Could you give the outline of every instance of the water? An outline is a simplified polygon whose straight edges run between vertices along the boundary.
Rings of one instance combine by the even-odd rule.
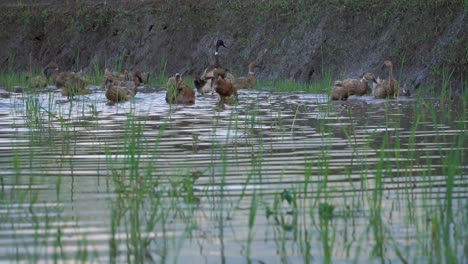
[[[139,93],[132,102],[109,105],[102,91],[65,103],[59,93],[29,95],[17,94],[8,99],[0,99],[0,177],[1,181],[0,228],[0,259],[4,261],[31,262],[97,262],[242,263],[323,262],[344,263],[381,261],[423,263],[451,260],[443,248],[450,247],[454,259],[460,262],[467,261],[468,235],[466,230],[468,181],[465,152],[468,144],[464,139],[466,123],[460,103],[438,106],[436,100],[425,100],[425,104],[412,99],[377,100],[370,97],[352,98],[347,102],[328,102],[327,95],[301,93],[293,94],[258,91],[240,91],[238,105],[219,105],[217,94],[198,97],[194,106],[168,105],[164,102],[165,92]],[[321,204],[335,206],[331,217],[321,216]],[[281,194],[290,194],[293,202],[289,203]]]

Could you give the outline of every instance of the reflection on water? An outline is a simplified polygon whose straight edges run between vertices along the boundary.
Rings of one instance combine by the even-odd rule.
[[[99,92],[65,103],[59,93],[32,95],[19,94],[0,101],[0,177],[1,181],[0,228],[0,259],[33,262],[44,262],[77,260],[92,261],[210,263],[348,262],[385,259],[394,262],[429,262],[435,259],[451,259],[431,255],[431,248],[452,245],[455,260],[465,260],[468,236],[464,227],[467,223],[467,172],[465,152],[468,143],[462,139],[466,134],[466,109],[455,103],[450,106],[451,115],[420,104],[413,99],[384,101],[367,97],[329,104],[326,95],[273,93],[262,91],[241,91],[238,104],[220,106],[216,95],[202,96],[191,106],[166,105],[164,92],[138,94],[133,102],[108,105],[103,93]],[[434,244],[442,234],[442,223],[431,218],[446,209],[449,201],[452,214],[446,244]],[[319,204],[334,205],[333,218],[325,219],[319,215]],[[285,192],[291,196],[287,199],[280,195]]]

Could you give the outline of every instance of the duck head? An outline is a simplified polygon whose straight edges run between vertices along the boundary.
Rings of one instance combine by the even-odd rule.
[[[182,78],[180,73],[176,73],[174,77],[175,77],[176,83],[180,83],[178,82],[182,81]]]
[[[147,82],[147,74],[144,72],[136,71],[132,73],[133,82],[138,86],[142,84]]]
[[[405,84],[400,90],[400,94],[398,95],[403,96],[409,97],[411,96],[411,92],[410,91],[406,86]]]
[[[250,74],[252,75],[255,74],[255,69],[258,68],[262,68],[262,66],[257,64],[254,60],[253,62],[252,62],[248,65],[249,73]]]
[[[393,63],[389,60],[385,60],[384,63],[381,68],[383,70],[386,68],[393,68]]]
[[[385,66],[389,68],[393,67],[393,65],[391,61],[389,60],[385,60],[384,63]]]
[[[138,71],[136,72],[141,80],[142,83],[148,83],[150,77],[150,73],[148,72],[142,72]]]
[[[177,89],[177,90],[181,90],[182,89],[180,85],[183,84],[183,79],[181,74],[180,73],[176,73],[175,76],[175,81]]]
[[[104,73],[105,77],[109,78],[110,76],[111,78],[112,74],[110,70],[108,69],[110,68],[105,68],[105,72]]]
[[[219,54],[218,53],[219,47],[221,47],[221,46],[225,48],[228,48],[225,44],[223,40],[219,39],[221,40],[219,40],[216,42],[215,51],[215,55]]]
[[[52,74],[59,71],[59,67],[57,63],[53,62],[50,62],[48,65],[47,64],[43,70],[44,75],[49,79]]]
[[[365,73],[364,73],[360,76],[361,80],[362,81],[363,81],[367,82],[371,80],[375,83],[377,84],[378,82],[375,78],[374,74],[373,74],[369,72]]]
[[[214,68],[213,75],[215,80],[219,78],[224,78],[222,79],[226,78],[226,72],[225,70],[220,68],[216,68],[215,70]]]
[[[198,77],[194,79],[194,84],[198,92],[200,92],[203,86],[206,84],[206,80],[203,80]]]

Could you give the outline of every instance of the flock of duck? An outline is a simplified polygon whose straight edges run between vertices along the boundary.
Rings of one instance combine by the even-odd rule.
[[[373,94],[377,98],[393,98],[401,96],[410,96],[410,91],[405,87],[399,87],[398,83],[393,74],[393,65],[391,61],[387,60],[383,62],[389,72],[388,79],[375,78],[374,74],[369,72],[362,74],[359,80],[355,79],[347,79],[340,81],[335,81],[331,93],[331,100],[347,100],[349,96],[353,95],[358,96],[368,95]],[[369,84],[371,80],[375,84],[373,91]]]
[[[218,93],[222,102],[230,102],[237,98],[237,91],[240,89],[250,88],[256,85],[255,69],[259,67],[255,62],[250,63],[248,76],[244,77],[235,77],[219,64],[219,48],[222,47],[228,48],[222,40],[218,40],[215,46],[214,62],[205,69],[200,77],[195,78],[193,82],[199,94],[214,93]],[[45,78],[38,76],[31,80],[32,87],[45,87],[50,81],[58,88],[62,88],[62,95],[71,98],[75,95],[84,95],[92,92],[88,88],[89,83],[84,77],[82,72],[64,71],[60,71],[59,67],[56,62],[51,62],[45,67],[43,71]],[[138,87],[148,81],[149,74],[138,71],[133,71],[111,72],[107,67],[105,70],[105,81],[104,85],[106,98],[112,102],[117,102],[126,101],[134,97],[137,93]],[[193,88],[185,84],[181,74],[177,73],[172,77],[170,77],[166,84],[167,90],[165,99],[167,103],[184,104],[194,104],[196,97],[195,92]]]
[[[203,94],[216,92],[219,96],[221,102],[231,102],[237,99],[237,93],[239,89],[253,88],[256,84],[255,69],[260,68],[254,60],[248,66],[248,76],[242,77],[235,77],[226,69],[221,66],[219,60],[219,47],[228,48],[222,40],[218,40],[215,46],[214,62],[207,67],[199,77],[195,78],[193,83],[198,93]],[[372,94],[377,98],[391,98],[401,96],[409,96],[409,90],[405,88],[399,88],[397,81],[393,75],[393,66],[391,61],[385,61],[384,65],[388,67],[389,74],[388,79],[375,78],[373,74],[368,72],[362,75],[360,79],[348,79],[334,82],[331,93],[331,100],[347,100],[350,95],[360,96]],[[106,68],[105,73],[105,95],[108,100],[114,102],[126,101],[134,97],[137,93],[137,88],[148,81],[149,74],[138,71],[132,71],[112,72]],[[70,98],[76,95],[82,95],[92,93],[87,87],[89,83],[80,72],[61,71],[56,63],[51,62],[42,70],[47,80],[43,81],[38,77],[32,78],[32,85],[36,87],[48,85],[50,79],[58,88],[62,88],[62,95]],[[166,83],[167,90],[165,100],[168,104],[194,104],[196,96],[193,88],[185,84],[181,74],[177,73],[172,77]],[[369,84],[370,80],[375,83],[373,91]]]
[[[255,61],[248,64],[249,72],[247,77],[236,77],[220,65],[219,60],[219,48],[221,47],[228,48],[222,40],[218,40],[215,46],[214,62],[207,67],[203,72],[201,76],[194,79],[194,84],[198,93],[203,94],[215,92],[219,94],[221,102],[231,102],[237,99],[237,91],[241,89],[251,88],[256,85],[255,68],[259,67]],[[167,82],[167,91],[165,99],[167,103],[190,104],[195,102],[195,93],[192,87],[189,86],[184,83],[182,77],[178,72],[176,75],[170,78]]]

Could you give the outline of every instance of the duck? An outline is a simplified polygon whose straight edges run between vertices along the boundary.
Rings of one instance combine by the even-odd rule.
[[[177,83],[176,79],[179,78],[180,78],[180,74],[178,73],[177,72],[174,76],[170,77],[166,83],[166,86],[167,90],[172,90],[176,88],[177,87]]]
[[[385,86],[385,80],[381,80],[380,78],[377,78],[377,84],[374,88],[374,95],[376,98],[380,98],[399,97],[403,97],[401,96],[407,97],[411,97],[411,91],[404,85],[401,87],[397,88],[397,92],[390,96],[389,92]]]
[[[220,76],[224,79],[232,83],[235,79],[234,75],[233,75],[226,70],[221,68],[215,68],[212,72],[213,77],[211,77],[206,80],[201,79],[200,77],[196,77],[194,80],[194,84],[196,89],[199,94],[204,94],[215,91],[214,86],[215,81],[215,77],[213,76]]]
[[[234,83],[236,78],[228,69],[225,69],[226,74],[225,79],[231,82],[232,83]]]
[[[148,81],[149,77],[149,73],[140,71],[129,71],[125,69],[120,72],[115,71],[111,72],[109,68],[105,68],[105,74],[106,78],[110,77],[115,80],[126,81],[132,81],[138,86],[145,84]]]
[[[402,85],[404,86],[400,88],[399,91],[398,96],[402,96],[409,97],[411,96],[411,92],[410,91],[406,86],[407,85]]]
[[[132,81],[113,82],[109,80],[105,85],[106,91],[105,95],[108,100],[114,102],[120,102],[129,100],[135,96],[137,92],[136,86],[134,82]]]
[[[135,85],[139,86],[144,84],[147,83],[147,82],[149,78],[149,73],[145,72],[137,71],[132,71],[128,73],[128,77],[127,78],[131,79],[135,84]]]
[[[371,72],[366,72],[361,75],[359,80],[357,79],[347,79],[340,81],[335,81],[332,88],[331,97],[332,100],[347,100],[349,96],[354,95],[362,96],[372,93],[372,89],[369,85],[369,81],[374,81],[372,82],[377,83],[374,74],[370,73]]]
[[[248,65],[248,76],[246,77],[240,77],[236,78],[232,81],[233,85],[237,90],[255,87],[256,83],[255,70],[255,68],[260,67],[256,64],[255,60]]]
[[[59,82],[62,87],[62,95],[71,98],[76,95],[84,95],[92,93],[90,92],[92,91],[87,88],[88,82],[88,81],[84,79],[82,73],[80,72],[64,72],[60,74],[59,75],[57,79],[61,81],[56,81],[56,87],[61,87],[57,85]]]
[[[137,94],[137,85],[132,81],[125,80],[121,80],[113,75],[106,68],[106,75],[105,88],[106,90],[105,95],[108,100],[112,102],[118,102],[130,100],[132,98]]]
[[[227,102],[225,103],[233,102],[237,97],[237,90],[236,88],[230,80],[226,78],[226,72],[222,69],[217,69],[213,72],[215,80],[213,87],[220,97],[220,102]]]
[[[382,79],[378,78],[377,84],[374,88],[374,96],[377,98],[390,98],[397,97],[399,93],[400,89],[398,87],[398,83],[396,79],[394,78],[393,73],[393,63],[389,60],[385,60],[384,62],[384,66],[386,66],[389,72],[388,77],[388,79],[384,80],[380,80]]]
[[[118,72],[114,71],[111,72],[109,68],[105,68],[105,72],[104,73],[106,80],[106,84],[107,82],[107,81],[111,81],[115,83],[118,82],[120,82],[128,80],[128,74],[127,70],[123,70],[122,72]]]
[[[44,76],[42,75],[38,75],[33,77],[29,80],[29,86],[35,89],[38,89],[47,87],[48,83],[48,79]]]
[[[49,82],[51,79],[57,88],[62,88],[62,95],[66,96],[70,99],[75,95],[81,95],[90,94],[91,92],[86,86],[88,85],[88,81],[83,78],[82,72],[64,71],[60,71],[58,66],[55,62],[51,62],[44,68],[43,72]]]
[[[374,74],[368,72],[363,74],[360,77],[360,82],[355,85],[351,86],[349,91],[351,95],[355,95],[359,96],[368,95],[372,93],[372,89],[369,85],[369,81],[371,81],[376,84],[376,80]]]
[[[169,78],[166,84],[166,90],[167,88],[165,100],[168,103],[174,102],[177,96],[178,89],[177,86],[180,75],[181,74],[177,73],[175,75]]]
[[[214,62],[207,67],[203,72],[200,78],[193,81],[196,87],[198,92],[202,94],[203,94],[215,91],[214,90],[213,86],[215,81],[214,76],[214,70],[216,69],[223,68],[220,66],[219,59],[219,48],[222,47],[227,48],[223,40],[218,40],[215,46],[214,61]]]
[[[178,104],[191,104],[195,103],[195,94],[194,89],[183,83],[183,78],[178,72],[172,77],[168,79],[166,86],[167,86],[167,90],[165,99],[166,103],[173,104],[173,103]]]
[[[203,90],[204,91],[203,87],[205,86],[206,82],[206,81],[201,79],[200,77],[196,77],[194,80],[194,84],[196,89],[199,94],[204,94]],[[205,91],[209,92],[208,90]],[[210,87],[211,89],[211,84]]]
[[[57,74],[59,72],[59,68],[58,64],[54,62],[50,62],[44,67],[43,71],[44,77],[45,75],[49,83],[52,76],[52,75]]]

